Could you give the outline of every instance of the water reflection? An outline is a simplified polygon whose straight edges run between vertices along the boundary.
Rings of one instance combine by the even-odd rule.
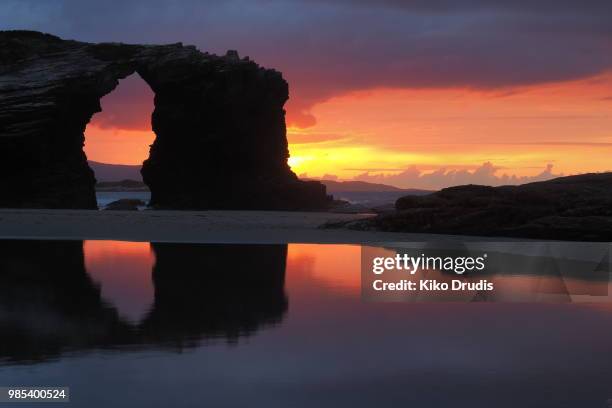
[[[151,308],[154,300],[154,290],[151,272],[155,263],[155,258],[149,242],[107,241],[85,241],[83,246],[85,255],[85,267],[88,274],[100,288],[102,298],[117,309],[122,319],[126,320],[135,325],[144,318]]]
[[[175,244],[151,243],[152,252],[143,258],[138,256],[150,244],[103,242],[84,244],[89,254],[85,260],[82,241],[34,241],[4,240],[0,246],[0,359],[11,362],[35,362],[59,356],[62,352],[136,345],[186,347],[197,346],[201,340],[219,338],[235,343],[239,337],[251,335],[261,327],[279,323],[287,310],[288,303],[284,288],[287,245],[247,245]],[[152,300],[147,288],[151,281],[154,292]],[[146,269],[147,261],[154,260],[153,269]]]
[[[152,243],[156,261],[153,270],[153,279],[155,290],[155,299],[152,309],[139,328],[144,337],[158,341],[166,340],[179,342],[204,335],[208,337],[222,337],[234,342],[241,336],[251,335],[261,327],[279,323],[287,310],[288,303],[284,288],[287,245],[237,245]]]
[[[483,302],[498,302],[603,303],[612,304],[612,272],[610,264],[610,245],[603,243],[528,242],[486,242],[482,243],[430,242],[426,243],[404,243],[388,244],[384,247],[374,246],[364,246],[361,260],[367,273],[362,274],[362,295],[370,301],[407,302]],[[374,258],[388,258],[395,259],[396,255],[400,257],[416,258],[423,264],[414,275],[402,269],[390,268],[378,275],[371,272]],[[411,281],[417,284],[413,290],[381,291],[375,289],[375,282],[394,282]],[[484,265],[482,269],[463,270],[456,273],[452,266],[453,260],[477,259],[481,259]],[[425,280],[447,286],[451,290],[433,290],[429,287],[421,287],[418,283]],[[441,266],[451,260],[449,270]],[[463,285],[460,290],[457,281]]]
[[[120,320],[115,309],[102,302],[99,288],[85,271],[82,241],[2,241],[0,248],[0,325],[1,331],[0,358],[12,361],[36,361],[55,356],[66,350],[100,347],[113,343],[119,338],[126,338],[129,327]]]
[[[190,245],[178,244],[0,241],[0,359],[0,385],[70,385],[72,407],[198,407],[202,406],[331,407],[464,406],[477,407],[602,407],[611,397],[612,312],[575,303],[521,304],[476,302],[454,303],[365,303],[360,296],[360,247],[348,245]],[[569,271],[543,268],[537,275],[502,277],[519,292],[526,279],[541,279],[539,288],[550,293],[597,297],[607,293],[598,285],[607,284],[604,273],[573,277]],[[379,249],[385,254],[394,254],[393,250]],[[562,274],[564,285],[559,285],[558,274]]]

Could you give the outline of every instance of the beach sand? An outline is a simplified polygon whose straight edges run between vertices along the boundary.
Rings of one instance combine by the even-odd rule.
[[[0,238],[36,239],[116,240],[170,242],[236,243],[365,243],[403,241],[423,241],[435,239],[449,240],[458,239],[465,240],[470,238],[457,236],[364,231],[358,231],[342,229],[320,229],[321,225],[329,221],[338,221],[373,216],[368,214],[341,214],[321,212],[241,211],[137,211],[55,210],[44,210],[0,209]]]

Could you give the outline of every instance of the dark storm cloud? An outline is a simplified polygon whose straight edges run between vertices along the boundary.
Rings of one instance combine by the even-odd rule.
[[[305,124],[310,120],[306,112],[312,104],[349,91],[377,87],[465,87],[490,89],[588,77],[607,70],[612,66],[612,1],[606,0],[515,0],[419,1],[379,0],[308,1],[304,0],[184,1],[157,0],[141,1],[61,1],[5,0],[0,6],[0,24],[8,28],[30,28],[56,33],[62,36],[92,41],[167,42],[183,41],[214,52],[235,48],[264,64],[282,70],[291,84],[293,119]]]

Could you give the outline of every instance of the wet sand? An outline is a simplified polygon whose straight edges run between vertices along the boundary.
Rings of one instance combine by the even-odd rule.
[[[320,212],[242,211],[137,211],[55,210],[38,210],[0,209],[0,238],[35,239],[78,239],[174,242],[235,243],[364,243],[402,241],[422,241],[434,239],[460,239],[465,240],[470,238],[440,235],[361,231],[341,229],[321,229],[320,226],[327,222],[360,218],[372,216],[368,214],[343,214]]]

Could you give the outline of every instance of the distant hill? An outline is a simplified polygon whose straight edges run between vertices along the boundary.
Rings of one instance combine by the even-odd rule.
[[[360,181],[346,181],[324,180],[318,180],[326,185],[328,194],[347,192],[402,192],[408,195],[423,195],[431,192],[431,191],[415,189],[402,189],[392,186],[383,184],[371,183]],[[102,163],[93,161],[89,161],[89,166],[94,170],[96,178],[98,182],[119,182],[125,180],[142,181],[142,177],[140,173],[141,165],[125,165]]]
[[[127,192],[138,191],[140,192],[149,191],[148,186],[144,182],[126,179],[121,181],[98,181],[95,187],[96,191],[118,192],[123,191]]]
[[[125,180],[129,180],[142,181],[142,177],[140,173],[141,165],[124,165],[103,163],[92,161],[88,161],[89,166],[95,172],[95,176],[98,182],[113,182]]]
[[[348,192],[402,192],[407,195],[421,195],[433,192],[432,191],[416,189],[403,189],[393,186],[383,184],[371,183],[360,181],[346,181],[324,180],[318,180],[327,186],[327,192],[331,194],[335,193]]]

